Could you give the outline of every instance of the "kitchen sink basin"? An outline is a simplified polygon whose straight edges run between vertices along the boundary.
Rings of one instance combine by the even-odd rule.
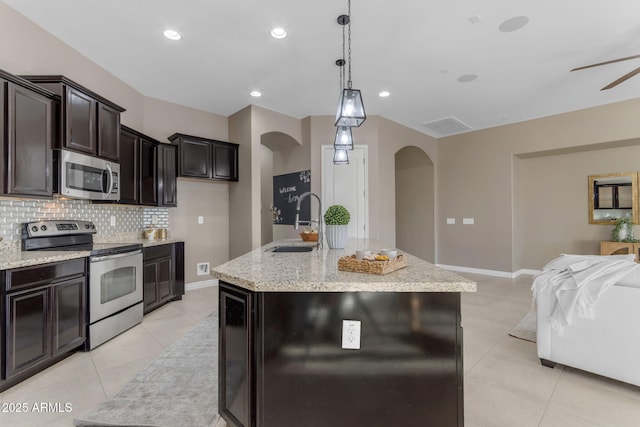
[[[313,250],[313,246],[279,246],[273,248],[272,252],[309,252]]]

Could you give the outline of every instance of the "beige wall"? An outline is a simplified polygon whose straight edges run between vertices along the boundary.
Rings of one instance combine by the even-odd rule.
[[[196,276],[196,263],[209,262],[211,268],[226,262],[229,258],[229,185],[225,183],[183,178],[179,178],[177,188],[178,208],[170,208],[170,230],[171,236],[185,237],[185,283],[191,283],[210,279],[210,276]],[[203,216],[203,224],[198,224],[198,216]]]
[[[599,254],[599,241],[609,240],[613,226],[592,224],[588,224],[588,175],[615,172],[636,171],[640,169],[640,139],[632,141],[635,146],[585,151],[567,154],[550,154],[537,157],[520,159],[521,168],[520,186],[517,192],[516,215],[521,215],[523,224],[520,249],[515,258],[515,269],[526,268],[540,268],[553,257],[561,253]]]
[[[38,74],[53,75],[63,75],[103,96],[113,102],[127,109],[122,116],[122,121],[139,130],[142,125],[143,96],[131,87],[123,82],[29,20],[4,3],[0,1],[0,26],[4,35],[0,40],[0,68],[10,73],[20,75],[34,75]]]
[[[430,262],[435,262],[435,218],[434,169],[432,161],[422,149],[413,146],[409,146],[402,149],[395,154],[395,212],[396,246],[401,249]]]
[[[535,175],[534,162],[528,163],[527,158],[539,157],[549,150],[564,150],[567,164],[573,164],[578,151],[592,150],[596,165],[602,159],[603,165],[611,154],[605,150],[612,146],[619,146],[619,142],[637,138],[640,133],[640,99],[618,103],[445,138],[439,140],[437,163],[437,234],[438,246],[437,259],[440,264],[512,272],[522,269],[539,269],[544,260],[549,260],[558,255],[560,248],[557,241],[535,243],[537,255],[531,258],[525,250],[535,233],[543,233],[546,229],[538,223],[531,223],[532,218],[521,214],[532,196],[542,204],[557,198],[565,189],[552,190],[543,198],[528,193],[535,190],[531,184],[525,181]],[[606,226],[594,226],[585,236],[583,226],[587,220],[586,212],[577,217],[563,214],[563,210],[558,210],[556,223],[565,225],[557,228],[559,236],[569,243],[569,249],[593,253],[593,245],[585,241],[607,237]],[[570,176],[581,175],[576,180],[583,182],[581,190],[576,183],[575,190],[583,193],[574,200],[586,210],[587,190],[585,170],[580,168]],[[461,225],[461,217],[475,217],[475,225]],[[444,225],[445,217],[456,217],[458,223],[454,226]]]
[[[239,182],[232,186],[230,193],[230,207],[232,214],[230,220],[230,230],[232,237],[230,244],[230,257],[235,257],[260,246],[263,239],[262,231],[264,219],[260,209],[263,203],[262,182],[265,178],[261,172],[263,157],[261,153],[263,142],[268,141],[277,134],[281,134],[280,139],[292,139],[300,144],[302,140],[302,126],[300,120],[252,105],[236,113],[229,117],[229,138],[240,145],[239,165],[240,171]],[[278,150],[273,155],[273,173],[278,174],[308,168],[308,149],[302,144],[297,148]],[[285,146],[293,144],[285,142]]]
[[[228,126],[226,117],[146,97],[129,86],[4,4],[0,2],[0,28],[11,37],[0,37],[0,68],[14,74],[61,74],[83,85],[126,109],[122,116],[122,123],[165,142],[167,137],[177,132],[224,140],[228,138]],[[229,259],[229,244],[228,221],[229,215],[228,186],[233,184],[187,182],[180,179],[178,183],[178,208],[171,208],[171,236],[185,239],[185,273],[187,282],[204,280],[210,277],[195,276],[195,263],[209,261],[213,267]],[[194,215],[205,216],[205,225],[194,226]]]

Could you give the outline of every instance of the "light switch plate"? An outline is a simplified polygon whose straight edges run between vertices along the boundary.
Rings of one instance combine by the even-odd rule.
[[[474,218],[463,218],[463,224],[468,225],[473,225],[475,221],[474,222]]]
[[[361,327],[361,322],[352,320],[343,320],[342,337],[342,349],[352,349],[356,350],[360,349]]]
[[[448,225],[452,225],[456,223],[456,219],[454,218],[448,218],[447,217],[446,222]]]
[[[198,216],[198,224],[202,224],[204,223],[204,219],[203,216]]]

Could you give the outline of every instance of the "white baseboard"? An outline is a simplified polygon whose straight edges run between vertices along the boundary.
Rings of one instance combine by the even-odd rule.
[[[185,292],[187,291],[205,288],[209,287],[218,286],[218,279],[212,279],[208,280],[196,282],[185,284]]]
[[[437,266],[446,270],[466,273],[470,273],[491,276],[495,277],[510,278],[516,278],[521,275],[533,275],[537,274],[540,270],[525,269],[521,269],[514,272],[510,272],[494,270],[474,268],[469,267],[455,266],[441,264],[437,264]]]

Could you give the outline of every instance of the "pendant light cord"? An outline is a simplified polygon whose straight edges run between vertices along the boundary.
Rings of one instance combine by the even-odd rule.
[[[349,19],[348,26],[348,88],[350,89],[352,85],[351,80],[351,0],[348,0],[348,15]],[[343,27],[343,31],[344,33],[344,29]]]

